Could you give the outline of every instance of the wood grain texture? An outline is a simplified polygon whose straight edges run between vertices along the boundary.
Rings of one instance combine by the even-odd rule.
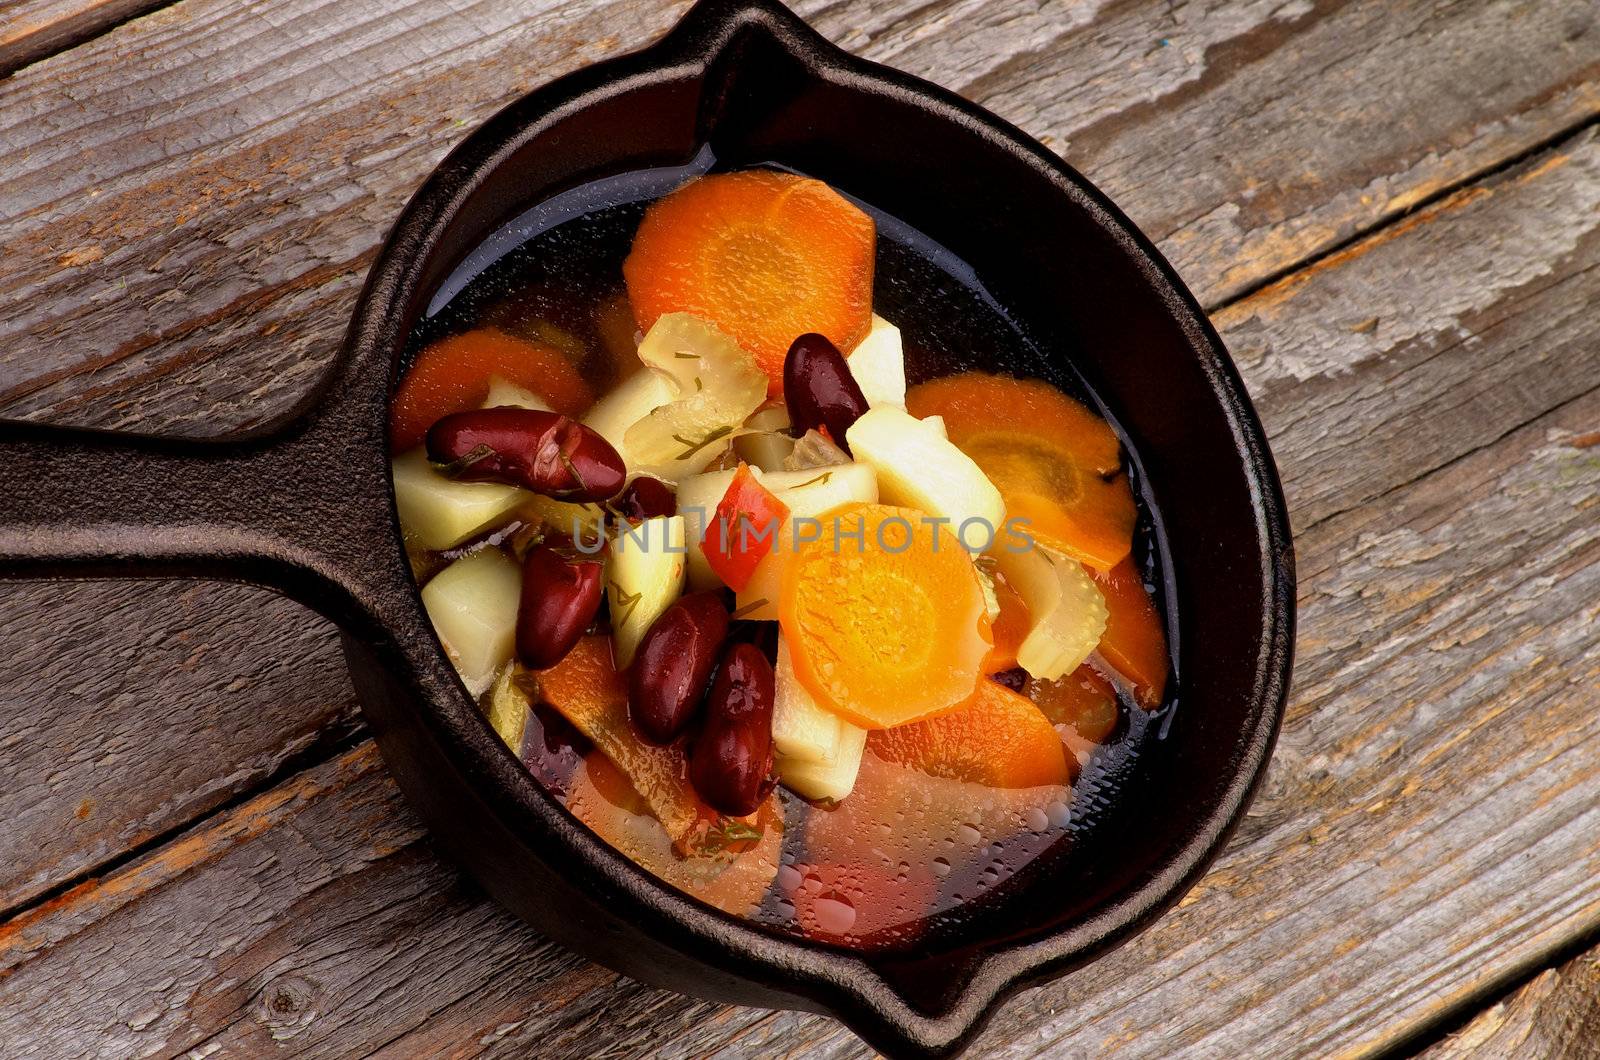
[[[1420,1054],[1420,1060],[1468,1060],[1489,1055],[1532,1059],[1559,1058],[1566,1060],[1593,1060],[1600,1055],[1600,951],[1591,951],[1541,974],[1508,998],[1488,1008],[1462,1030]]]
[[[298,394],[335,345],[373,246],[411,188],[467,126],[547,77],[650,38],[681,12],[682,4],[475,4],[447,10],[399,0],[261,5],[185,0],[0,83],[0,264],[0,413],[212,435],[272,414]],[[1537,19],[1516,3],[1299,5],[1248,3],[895,3],[804,3],[800,9],[843,45],[955,86],[1037,131],[1098,178],[1158,236],[1206,297],[1219,297],[1526,145],[1594,107],[1594,33],[1584,5],[1543,4]],[[142,793],[119,801],[128,814],[61,832],[62,806],[34,810],[11,845],[41,852],[0,884],[0,906],[50,886],[245,789],[305,747],[306,718],[331,716],[344,692],[318,678],[302,696],[233,698],[226,719],[249,738],[178,748],[187,730],[164,711],[125,718],[127,745],[170,749],[187,781],[167,791],[126,754],[95,768],[99,788]],[[1306,187],[1288,143],[1321,150],[1284,115],[1324,106],[1346,145],[1393,160],[1392,194],[1369,202],[1338,187],[1347,170]],[[1269,407],[1283,371],[1328,360],[1327,339],[1285,329],[1283,309],[1257,302],[1229,331],[1244,360],[1266,356],[1256,394]],[[1315,519],[1414,474],[1449,447],[1446,438],[1385,479],[1333,455],[1297,474],[1318,500],[1299,514]],[[1518,422],[1572,383],[1572,360],[1550,359],[1552,375],[1529,374],[1506,389],[1481,386],[1469,425],[1483,438]],[[1408,252],[1404,284],[1384,290],[1386,321],[1368,333],[1357,401],[1382,401],[1393,322],[1409,314],[1408,287],[1428,274],[1427,252],[1383,249],[1363,276]],[[1283,247],[1260,259],[1237,240],[1188,237],[1173,217],[1211,217],[1219,202],[1254,203],[1273,186],[1296,206],[1245,216],[1239,240],[1283,231]],[[147,585],[96,588],[106,614],[130,608],[174,638],[195,617],[154,603]],[[272,607],[239,624],[239,645],[283,635],[297,664],[310,620]],[[148,683],[179,713],[238,675],[203,658],[189,683]],[[18,654],[1,693],[36,702],[53,662],[46,652]],[[49,754],[26,760],[15,790],[93,796],[79,777],[55,787]],[[1321,310],[1329,329],[1367,326],[1364,278]],[[1440,46],[1414,51],[1397,82],[1389,34],[1421,20]],[[1456,377],[1420,376],[1406,398],[1420,409],[1460,377],[1501,369],[1465,358]],[[1378,137],[1364,130],[1379,97],[1417,113]],[[110,653],[134,652],[143,633],[101,625]],[[1481,90],[1443,99],[1437,86],[1470,67]],[[1406,355],[1421,365],[1443,334],[1424,326]],[[253,611],[247,590],[216,590],[216,622],[230,605]],[[1305,58],[1314,50],[1345,76],[1306,79]],[[1540,268],[1536,239],[1495,246]],[[1241,153],[1204,157],[1189,146],[1199,135]],[[103,824],[108,830],[73,857],[65,846]],[[257,744],[276,728],[286,735],[280,748]],[[1353,438],[1370,451],[1395,440]],[[1343,219],[1303,225],[1290,215]],[[1550,193],[1582,197],[1580,183]],[[1148,44],[1157,25],[1167,46]]]
[[[1429,1021],[1600,922],[1600,812],[1590,796],[1600,778],[1600,460],[1591,441],[1600,424],[1600,351],[1580,323],[1600,295],[1600,248],[1590,196],[1600,170],[1591,132],[1227,312],[1222,321],[1264,412],[1300,530],[1301,634],[1295,698],[1266,786],[1224,857],[1180,907],[1123,949],[1076,975],[1014,999],[979,1042],[979,1055],[1255,1056],[1363,1054]],[[104,1042],[107,1054],[184,1051],[337,1053],[501,1055],[864,1055],[864,1048],[832,1022],[812,1016],[719,1008],[636,986],[547,947],[436,863],[365,745],[215,818],[171,845],[0,928],[0,1036],[22,1056],[52,1056],[70,1042]],[[1423,325],[1339,323],[1403,285],[1412,300],[1394,311]],[[1368,435],[1397,441],[1361,452],[1364,474],[1325,481],[1350,447]],[[1470,384],[1482,372],[1505,372],[1493,395]],[[1474,251],[1497,247],[1492,269]]]
[[[1105,189],[1161,247],[1205,304],[1213,304],[1390,217],[1600,110],[1600,13],[1590,4],[1511,2],[1288,2],[997,4],[976,1],[932,6],[931,26],[904,41],[872,39],[870,31],[840,34],[843,43],[885,61],[930,77],[985,104],[1045,141]]]
[[[0,83],[0,321],[0,412],[85,423],[214,433],[267,416],[292,400],[334,348],[372,250],[416,183],[464,131],[516,95],[576,66],[649,40],[683,10],[682,3],[465,3],[443,8],[416,0],[235,2],[185,0]],[[1542,142],[1600,109],[1600,31],[1588,0],[1422,0],[1313,4],[1306,0],[994,3],[990,0],[806,3],[798,8],[843,45],[967,92],[1068,154],[1160,241],[1204,300],[1218,301],[1459,180]]]
[[[1600,355],[1587,308],[1600,293],[1600,141],[1592,128],[1523,166],[1472,186],[1214,316],[1269,431],[1298,529],[1367,501],[1497,437],[1600,382]]]
[[[332,626],[285,599],[243,587],[177,582],[146,584],[139,593],[111,583],[0,586],[0,750],[6,778],[0,792],[0,909],[11,908],[189,821],[272,777],[297,760],[350,736],[357,724],[354,701]]]
[[[121,22],[157,7],[168,0],[7,0],[0,12],[0,78],[25,65],[76,45]]]

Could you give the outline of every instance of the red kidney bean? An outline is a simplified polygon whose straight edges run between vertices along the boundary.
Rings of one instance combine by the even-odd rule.
[[[593,622],[601,602],[603,581],[601,560],[569,557],[548,546],[538,546],[529,551],[523,560],[523,576],[516,632],[517,653],[523,664],[532,669],[544,669],[556,664],[567,654]]]
[[[807,430],[824,428],[833,441],[847,452],[846,431],[868,409],[868,405],[843,356],[830,340],[820,334],[808,333],[795,339],[788,351],[783,370],[784,395],[795,435],[803,435]]]
[[[566,501],[600,501],[615,495],[623,486],[626,465],[613,447],[600,434],[559,413],[504,407],[456,413],[437,421],[426,435],[429,460],[446,466],[446,475],[466,481],[490,481],[519,486]]]
[[[702,800],[721,813],[740,816],[754,812],[761,802],[772,763],[771,729],[775,690],[773,667],[755,645],[742,643],[731,646],[724,654],[706,701],[706,719],[692,746],[689,768],[690,780]]]
[[[647,475],[641,475],[634,478],[613,503],[613,508],[626,519],[640,520],[676,514],[676,496],[673,488],[661,480]]]
[[[647,742],[664,745],[677,737],[689,724],[703,700],[710,675],[729,628],[729,613],[719,593],[705,590],[680,597],[657,618],[643,638],[629,672],[630,714],[636,729]]]

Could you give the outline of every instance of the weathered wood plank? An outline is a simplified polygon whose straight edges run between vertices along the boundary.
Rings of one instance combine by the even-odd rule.
[[[1600,360],[1587,307],[1600,293],[1600,140],[1591,129],[1530,163],[1456,193],[1441,202],[1214,315],[1271,434],[1296,526],[1303,527],[1372,498],[1522,424],[1600,381]]]
[[[1509,158],[1600,110],[1600,16],[1591,5],[1482,1],[1468,4],[1283,2],[1130,4],[1103,2],[1018,6],[977,2],[935,5],[930,27],[874,48],[872,56],[957,88],[1039,136],[1107,190],[1160,245],[1206,304],[1229,297],[1485,169],[1487,160]],[[880,43],[865,30],[840,35],[848,47]]]
[[[257,4],[186,0],[0,83],[0,133],[9,148],[0,164],[0,294],[0,412],[83,422],[216,432],[282,408],[334,346],[371,251],[412,187],[466,127],[543,79],[651,38],[681,12],[683,4],[474,3],[442,10],[415,0]],[[1159,238],[1205,300],[1219,300],[1600,110],[1595,14],[1586,1],[1448,3],[1443,0],[1326,4],[1272,0],[1026,4],[963,0],[831,5],[809,0],[799,8],[845,45],[947,83],[987,103],[1067,152]]]
[[[353,733],[357,724],[354,700],[331,625],[296,605],[260,590],[198,583],[147,583],[139,593],[109,582],[70,585],[0,586],[0,748],[6,778],[0,792],[0,909],[9,909],[191,820]]]
[[[0,930],[0,1034],[9,1056],[50,1058],[92,1051],[107,1056],[189,1053],[193,1055],[362,1055],[387,1048],[397,1056],[472,1052],[456,1015],[465,1008],[486,1045],[506,1051],[537,1042],[540,1055],[599,1055],[609,1037],[628,1025],[659,1029],[658,1010],[683,1006],[684,1000],[626,983],[535,936],[439,863],[368,744],[281,785],[115,874]],[[85,976],[83,993],[104,1000],[88,1013],[52,985],[61,959]],[[424,995],[412,993],[421,965],[437,973]],[[139,955],[135,960],[107,960],[112,949]]]
[[[1463,1029],[1420,1054],[1419,1060],[1472,1060],[1483,1057],[1550,1058],[1560,1057],[1569,1060],[1593,1060],[1600,1055],[1600,950],[1592,950],[1541,974],[1507,998],[1488,1008]]]
[[[1500,433],[1557,402],[1561,408],[1489,445],[1476,421],[1432,442],[1424,470],[1399,446],[1369,453],[1371,487],[1344,484],[1333,501],[1290,478],[1292,507],[1301,526],[1302,632],[1296,699],[1266,787],[1224,859],[1180,908],[1124,949],[1065,981],[1018,997],[979,1044],[987,1054],[1280,1055],[1285,1041],[1316,1055],[1363,1052],[1417,1026],[1598,921],[1600,906],[1600,813],[1587,796],[1600,773],[1593,691],[1600,679],[1600,460],[1589,443],[1600,420],[1600,392],[1543,359],[1600,367],[1594,343],[1573,329],[1574,310],[1600,299],[1600,247],[1593,238],[1550,239],[1551,215],[1587,201],[1569,183],[1595,181],[1595,138],[1588,134],[1364,250],[1340,257],[1289,290],[1265,292],[1230,318],[1230,328],[1264,320],[1281,331],[1270,350],[1321,350],[1306,378],[1278,371],[1267,354],[1244,360],[1286,470],[1313,464],[1351,443],[1336,427],[1355,415],[1376,433],[1438,415],[1428,375],[1504,360],[1569,380],[1555,389],[1522,388],[1471,413]],[[817,1017],[715,1008],[635,986],[546,949],[417,853],[413,879],[353,881],[417,837],[387,782],[356,751],[203,826],[192,836],[17,922],[0,936],[0,1035],[47,1055],[68,1036],[114,1042],[116,1051],[204,1048],[243,1051],[266,1040],[256,1012],[316,1010],[286,1048],[337,1053],[443,1051],[621,1056],[650,1044],[667,1055],[861,1055],[859,1043]],[[1378,298],[1391,274],[1410,277],[1419,305],[1473,305],[1437,331],[1482,327],[1472,339],[1424,355],[1436,331],[1376,330],[1391,344],[1373,347],[1366,328],[1331,329],[1355,269]],[[1499,286],[1467,249],[1506,231],[1523,231],[1547,257],[1521,284]],[[1318,382],[1383,374],[1412,379],[1389,400],[1330,401]],[[98,969],[106,951],[132,941],[156,954],[114,974]],[[243,892],[202,931],[172,929],[197,903],[207,913]],[[1422,272],[1398,244],[1423,239],[1438,267]],[[1597,222],[1567,213],[1574,229]]]
[[[123,21],[159,6],[165,0],[9,0],[0,14],[0,78],[23,66],[80,43]]]

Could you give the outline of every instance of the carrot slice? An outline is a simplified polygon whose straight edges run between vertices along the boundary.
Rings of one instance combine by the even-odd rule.
[[[1144,708],[1153,708],[1162,702],[1170,665],[1169,653],[1161,619],[1130,557],[1106,573],[1089,570],[1104,598],[1108,611],[1107,624],[1098,648],[1100,656],[1134,686],[1135,697]]]
[[[1112,685],[1089,665],[1085,663],[1072,673],[1053,681],[1030,680],[1027,687],[1028,696],[1050,722],[1067,727],[1082,740],[1095,744],[1103,743],[1115,730],[1120,719],[1116,692]]]
[[[1005,788],[1071,784],[1072,779],[1059,734],[1035,702],[991,680],[982,680],[971,699],[959,709],[921,722],[869,733],[867,748],[882,759],[909,765],[936,776]]]
[[[1003,576],[996,572],[991,576],[995,594],[999,607],[999,613],[992,621],[993,646],[983,668],[985,673],[991,674],[1014,668],[1018,665],[1017,653],[1031,629],[1031,617],[1022,598]]]
[[[514,336],[495,328],[482,328],[441,339],[422,351],[396,391],[391,408],[390,437],[394,452],[404,451],[422,443],[428,428],[446,415],[478,407],[487,398],[491,377],[498,376],[538,394],[556,411],[571,416],[581,415],[592,402],[592,392],[570,360],[552,345]]]
[[[541,700],[558,710],[628,777],[630,783],[676,842],[686,842],[701,825],[702,807],[688,780],[686,756],[679,746],[648,746],[633,732],[627,711],[628,694],[625,677],[614,665],[610,635],[603,634],[584,636],[556,666],[532,673]]]
[[[825,708],[866,729],[883,729],[912,722],[956,708],[973,693],[992,640],[976,567],[953,533],[914,509],[853,503],[834,510],[821,520],[820,537],[801,544],[782,568],[778,614],[797,677]]]
[[[769,378],[769,394],[782,393],[782,368],[789,346],[801,333],[820,332],[842,350],[851,350],[870,328],[876,229],[872,219],[821,181],[773,171],[751,170],[701,177],[652,204],[641,223],[623,270],[637,322],[645,332],[664,314],[682,311],[704,318],[728,334],[756,358]]]
[[[1128,480],[1121,470],[1119,441],[1109,425],[1092,411],[1045,382],[968,371],[921,384],[907,391],[907,409],[916,417],[943,416],[949,439],[981,467],[1004,497],[1008,519],[1027,520],[1025,530],[1035,540],[1099,570],[1109,570],[1129,554],[1137,512]]]

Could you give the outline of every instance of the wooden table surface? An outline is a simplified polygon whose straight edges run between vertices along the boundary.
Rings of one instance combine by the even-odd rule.
[[[1600,767],[1600,8],[1588,0],[805,0],[800,12],[844,47],[944,84],[1018,122],[1098,183],[1157,241],[1214,316],[1256,400],[1283,475],[1298,543],[1301,627],[1294,695],[1265,788],[1214,870],[1156,927],[1084,971],[1014,998],[977,1042],[973,1056],[1600,1056]],[[566,952],[506,915],[437,855],[367,739],[328,623],[262,591],[211,583],[0,585],[0,1054],[7,1056],[862,1056],[864,1046],[827,1018],[710,1005],[633,983]],[[290,404],[331,356],[375,247],[412,189],[472,124],[546,79],[654,38],[685,8],[662,0],[175,0],[0,1],[0,250],[0,415],[209,436],[260,420]]]

